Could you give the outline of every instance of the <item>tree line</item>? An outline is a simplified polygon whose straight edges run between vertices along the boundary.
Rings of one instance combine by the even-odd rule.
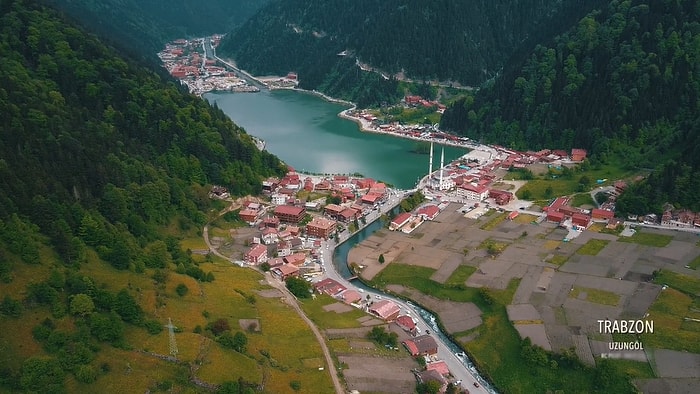
[[[555,38],[551,43],[538,45],[523,61],[510,65],[498,79],[475,94],[457,101],[447,109],[441,121],[441,127],[484,142],[495,143],[522,150],[548,148],[560,149],[583,148],[588,150],[593,163],[614,164],[630,169],[656,169],[644,184],[633,188],[620,199],[618,206],[621,212],[644,213],[659,211],[662,203],[669,202],[694,209],[700,209],[700,187],[694,179],[699,164],[700,122],[696,108],[700,91],[699,68],[700,49],[698,45],[700,26],[697,1],[657,2],[638,0],[615,0],[579,20],[572,28]]]

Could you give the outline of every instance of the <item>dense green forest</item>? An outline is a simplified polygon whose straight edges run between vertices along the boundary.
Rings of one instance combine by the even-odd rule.
[[[240,25],[269,0],[213,0],[205,1],[181,0],[43,0],[74,18],[93,31],[128,50],[143,56],[153,56],[169,40],[215,33],[225,33]]]
[[[614,163],[632,169],[656,169],[643,184],[632,186],[618,201],[618,211],[638,213],[659,212],[663,203],[669,202],[700,211],[700,183],[697,172],[700,161],[700,116],[698,109],[700,89],[700,6],[697,0],[668,1],[616,0],[583,18],[572,28],[546,45],[540,45],[522,62],[513,64],[491,85],[449,107],[441,121],[442,127],[484,142],[503,144],[516,149],[560,148],[567,149],[575,147],[588,149],[597,163]]]
[[[130,270],[136,274],[155,269],[154,281],[164,281],[168,267],[202,281],[215,280],[211,272],[205,273],[181,247],[175,234],[199,227],[207,220],[202,210],[211,206],[208,184],[226,185],[234,195],[257,193],[263,176],[280,175],[285,169],[276,157],[258,150],[246,133],[231,122],[222,112],[130,60],[120,57],[94,37],[62,21],[56,13],[28,0],[2,0],[0,23],[0,170],[0,278],[5,286],[23,285],[26,279],[13,283],[26,267],[53,267],[48,277],[33,277],[20,292],[5,293],[0,308],[0,322],[49,307],[51,319],[35,322],[33,336],[49,357],[29,357],[18,371],[3,365],[0,369],[0,387],[25,392],[62,392],[64,375],[72,373],[79,382],[93,382],[99,368],[91,364],[103,341],[121,347],[124,323],[142,326],[150,332],[163,330],[161,323],[148,321],[130,291],[108,292],[79,271],[90,254],[119,270]],[[75,331],[56,330],[56,323],[65,326],[66,315],[74,318]],[[165,231],[167,225],[176,231]]]
[[[395,82],[376,75],[363,77],[354,61],[358,59],[391,75],[401,72],[416,80],[431,79],[457,81],[463,84],[476,85],[495,76],[511,56],[515,56],[522,47],[554,33],[569,20],[577,20],[600,1],[587,2],[583,5],[551,0],[492,1],[486,0],[460,1],[376,0],[295,0],[272,2],[222,41],[218,54],[234,58],[241,67],[257,75],[283,75],[292,70],[299,72],[301,87],[320,90],[369,105],[379,105],[384,100],[402,96],[402,92],[395,92]],[[373,95],[381,97],[370,100],[366,97]],[[346,56],[337,56],[345,51]],[[357,89],[372,92],[367,94]],[[357,88],[358,81],[363,87]]]

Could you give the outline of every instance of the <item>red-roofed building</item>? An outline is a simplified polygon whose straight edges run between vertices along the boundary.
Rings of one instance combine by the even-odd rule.
[[[495,189],[489,189],[489,198],[493,198],[498,205],[506,205],[514,198],[513,193],[507,191]]]
[[[475,186],[469,183],[465,183],[457,188],[458,193],[464,197],[471,200],[482,201],[488,197],[489,192],[486,186]]]
[[[321,181],[315,185],[315,190],[318,191],[327,191],[331,190],[331,183],[325,180],[323,180]]]
[[[369,192],[371,193],[368,193],[362,197],[362,203],[366,204],[373,205],[379,202],[382,196],[382,195],[375,193]]]
[[[398,316],[400,312],[400,308],[397,304],[392,301],[388,300],[384,300],[375,302],[368,308],[369,312],[386,321],[392,321]]]
[[[284,257],[284,261],[288,264],[299,266],[304,264],[306,259],[306,254],[302,252],[298,252]]]
[[[324,210],[325,214],[331,217],[331,218],[338,219],[338,217],[343,210],[344,208],[338,205],[334,204],[329,204],[325,206]]]
[[[404,98],[405,103],[411,105],[418,104],[422,99],[422,97],[421,96],[413,95],[412,95],[405,96],[405,100]]]
[[[433,205],[426,205],[418,210],[416,213],[417,215],[422,216],[424,220],[434,220],[436,216],[440,213],[440,209],[437,206]]]
[[[260,244],[256,244],[246,253],[245,258],[246,262],[256,265],[260,264],[268,260],[267,251],[267,246]]]
[[[590,223],[591,217],[588,215],[580,213],[577,213],[572,215],[572,223],[577,226],[580,226],[586,228]]]
[[[396,216],[390,223],[389,229],[393,231],[398,229],[409,222],[412,218],[412,214],[407,212],[405,212]]]
[[[362,299],[362,295],[357,291],[350,289],[343,292],[340,296],[340,297],[345,303],[350,304],[355,303],[361,300]]]
[[[329,278],[326,278],[314,284],[313,286],[316,291],[323,294],[326,294],[333,297],[346,290],[346,287],[341,284],[333,279]]]
[[[274,211],[274,215],[282,222],[293,223],[299,223],[305,216],[306,212],[305,208],[301,207],[292,206],[286,205],[281,205],[276,207]]]
[[[623,192],[627,187],[628,186],[626,182],[622,181],[615,181],[614,184],[615,190],[618,194]]]
[[[258,212],[258,211],[250,209],[244,209],[239,212],[239,217],[243,220],[248,223],[253,223],[257,220]]]
[[[355,182],[358,189],[368,189],[372,187],[376,182],[374,179],[370,178],[364,178],[362,179],[357,179]]]
[[[547,214],[547,221],[553,222],[556,223],[560,223],[564,220],[565,216],[563,213],[556,211],[548,211]]]
[[[587,151],[583,149],[572,149],[571,154],[571,160],[576,162],[585,160],[586,159],[587,153]]]
[[[564,206],[568,203],[570,199],[567,197],[558,197],[547,207],[546,207],[542,210],[547,211],[555,211],[559,210],[560,207]]]
[[[519,212],[517,211],[512,211],[508,216],[508,220],[514,220],[518,215],[519,217]]]
[[[315,217],[312,221],[307,224],[306,229],[307,235],[314,237],[321,238],[327,238],[335,231],[336,227],[336,222],[327,218]]]
[[[433,370],[439,373],[443,376],[447,376],[451,374],[449,368],[445,362],[445,361],[440,360],[440,361],[433,362],[426,365],[426,370],[431,371],[429,370]]]
[[[274,217],[267,217],[263,219],[263,227],[267,227],[276,228],[279,226],[280,222],[279,218],[272,216]]]
[[[284,281],[285,280],[290,277],[295,277],[299,275],[299,267],[289,264],[283,264],[283,265],[273,268],[271,271],[273,275]]]
[[[601,219],[608,220],[614,217],[614,212],[608,210],[600,209],[595,208],[597,209],[592,209],[591,213],[593,219]]]
[[[405,315],[401,315],[396,318],[396,323],[400,328],[409,333],[413,335],[415,334],[416,330],[416,326],[414,320],[409,316]]]
[[[423,335],[414,338],[408,339],[402,342],[412,356],[416,356],[421,355],[421,356],[437,354],[438,348],[437,344],[435,340],[432,336],[428,335]]]
[[[351,208],[346,208],[338,215],[338,219],[346,223],[356,218],[357,216],[357,211]]]

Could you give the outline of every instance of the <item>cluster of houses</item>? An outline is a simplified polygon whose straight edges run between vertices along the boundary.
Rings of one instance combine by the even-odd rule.
[[[446,206],[446,204],[434,205],[436,204],[428,204],[420,207],[413,212],[407,212],[401,213],[392,219],[389,225],[389,229],[393,231],[400,230],[408,235],[424,222],[428,220],[433,221],[437,216]]]
[[[301,202],[295,196],[301,191],[323,193],[338,201],[342,207],[343,211],[338,211],[338,205],[330,205],[326,207],[326,214],[335,220],[340,220],[346,222],[366,214],[379,204],[387,200],[389,191],[385,184],[370,178],[337,175],[325,177],[319,177],[305,176],[295,172],[291,166],[289,171],[282,179],[270,178],[262,183],[263,192],[270,195],[271,203],[278,206],[289,205],[302,207],[314,211],[319,211],[323,203],[312,201]]]
[[[158,53],[163,65],[174,78],[178,79],[189,88],[190,92],[200,95],[210,91],[222,91],[255,92],[260,91],[257,87],[250,85],[244,80],[239,78],[233,73],[229,72],[224,68],[216,65],[216,60],[207,58],[202,55],[204,40],[209,40],[212,47],[218,46],[221,36],[215,35],[210,38],[198,38],[190,40],[180,39],[168,43],[163,50]]]
[[[683,210],[675,209],[671,206],[665,208],[661,218],[660,225],[677,228],[690,228],[695,227],[700,228],[700,213],[693,212],[689,210]],[[649,221],[649,218],[645,219]]]
[[[343,302],[365,310],[372,315],[388,323],[394,323],[412,337],[401,342],[412,357],[424,357],[426,361],[425,370],[416,373],[417,379],[421,382],[435,380],[444,388],[446,388],[451,374],[446,363],[437,357],[438,345],[434,337],[427,333],[420,335],[421,333],[413,317],[403,314],[399,305],[390,300],[382,299],[363,298],[361,293],[356,290],[347,288],[333,279],[327,278],[313,284],[314,291],[320,294],[326,294]]]
[[[271,197],[271,205],[266,205],[255,202],[245,202],[238,214],[240,218],[251,226],[257,226],[261,235],[253,238],[251,247],[244,253],[244,259],[247,264],[253,265],[268,264],[273,274],[283,281],[289,277],[323,272],[322,262],[318,259],[321,240],[331,238],[340,228],[356,221],[376,208],[377,204],[386,201],[389,191],[385,185],[372,179],[339,175],[321,178],[299,175],[292,167],[282,179],[270,178],[263,182],[263,191]],[[338,199],[339,204],[301,201],[295,197],[300,190],[323,192]]]
[[[583,149],[573,149],[569,152],[562,150],[556,150],[544,149],[536,152],[532,151],[523,152],[507,149],[501,146],[493,146],[497,151],[505,154],[504,160],[497,160],[496,164],[504,169],[515,168],[524,168],[530,164],[539,163],[569,162],[574,163],[579,163],[584,161],[587,157],[587,151]]]
[[[593,221],[606,222],[610,228],[616,228],[622,221],[616,218],[613,210],[598,208],[590,210],[586,210],[575,207],[569,205],[570,201],[570,197],[558,197],[542,210],[546,213],[546,221],[555,223],[567,228],[572,228],[575,230],[585,230]]]
[[[427,100],[422,97],[418,95],[406,95],[403,100],[406,106],[411,107],[422,107],[427,108],[436,107],[438,113],[444,113],[446,106],[436,101]]]

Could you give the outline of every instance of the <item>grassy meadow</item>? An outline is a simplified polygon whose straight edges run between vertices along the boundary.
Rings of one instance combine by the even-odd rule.
[[[333,392],[333,387],[321,348],[311,330],[292,308],[278,298],[264,298],[258,292],[272,288],[263,282],[263,274],[232,265],[228,262],[214,258],[212,263],[200,262],[200,269],[215,274],[214,282],[201,282],[169,269],[164,284],[152,280],[154,270],[148,269],[141,275],[128,270],[117,270],[99,259],[96,253],[87,249],[86,260],[79,271],[82,276],[91,278],[96,287],[114,293],[126,288],[144,311],[144,319],[166,325],[170,317],[176,327],[177,357],[179,363],[165,361],[151,354],[169,355],[169,336],[167,328],[155,334],[149,334],[144,328],[131,324],[125,324],[123,345],[118,347],[102,342],[90,365],[98,372],[94,383],[81,383],[69,372],[64,380],[68,392],[88,392],[119,393],[139,391],[172,391],[184,393],[202,392],[189,382],[190,372],[189,364],[196,365],[195,377],[213,385],[240,379],[258,386],[264,383],[263,393],[290,392],[290,381],[298,381],[301,385],[300,393]],[[17,372],[25,359],[31,356],[56,356],[46,352],[32,334],[32,330],[47,318],[51,318],[57,330],[68,333],[77,330],[71,315],[53,317],[49,307],[38,305],[25,305],[20,318],[0,317],[0,330],[13,336],[0,336],[0,363]],[[53,265],[54,258],[48,250],[41,250],[43,264],[31,265],[16,263],[12,281],[3,285],[2,293],[21,299],[26,297],[26,283],[39,283],[49,277],[52,267],[62,272],[66,267]],[[227,319],[232,333],[243,331],[247,338],[247,349],[243,354],[221,346],[205,327],[217,319]],[[259,319],[261,330],[253,333],[239,326],[239,319]],[[188,288],[182,297],[174,290],[181,284]],[[197,244],[194,240],[182,246],[188,248]],[[318,371],[320,361],[325,371]]]

